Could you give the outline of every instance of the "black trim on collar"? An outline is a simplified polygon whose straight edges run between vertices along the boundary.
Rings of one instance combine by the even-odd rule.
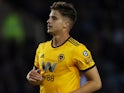
[[[51,44],[52,48],[56,48],[61,46],[67,42],[69,38],[70,38],[72,37],[68,37],[65,41],[65,43],[64,41],[61,45],[54,47],[53,45],[53,41],[52,39]]]

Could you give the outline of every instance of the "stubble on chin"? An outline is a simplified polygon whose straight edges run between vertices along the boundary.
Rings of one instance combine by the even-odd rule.
[[[52,35],[52,32],[49,30],[47,30],[47,33]]]

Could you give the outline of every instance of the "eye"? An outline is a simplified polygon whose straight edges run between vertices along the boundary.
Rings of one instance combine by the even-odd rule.
[[[57,17],[53,16],[52,17],[53,20],[57,20]]]

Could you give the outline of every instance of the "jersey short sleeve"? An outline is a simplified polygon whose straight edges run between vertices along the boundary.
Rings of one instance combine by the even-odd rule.
[[[92,56],[90,52],[86,47],[87,46],[85,46],[81,44],[82,45],[78,46],[74,49],[74,51],[73,55],[74,61],[76,65],[79,69],[80,70],[85,71],[95,66],[95,63],[93,59],[92,60]]]
[[[43,43],[39,44],[38,48],[36,50],[35,58],[34,62],[34,66],[38,67],[37,68],[41,67],[39,65],[40,55],[41,49],[42,51],[43,44],[41,44]]]

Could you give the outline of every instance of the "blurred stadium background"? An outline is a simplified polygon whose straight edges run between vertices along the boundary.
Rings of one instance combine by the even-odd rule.
[[[48,18],[50,12],[49,7],[53,2],[58,0],[0,0],[0,69],[1,73],[0,78],[0,93],[39,93],[38,87],[31,86],[26,79],[26,75],[32,68],[36,49],[39,43],[50,39],[52,37],[46,33],[46,21]],[[103,84],[103,88],[97,93],[123,93],[124,89],[124,67],[123,63],[124,59],[124,0],[65,0],[72,3],[73,3],[77,10],[78,14],[78,19],[75,25],[72,30],[71,34],[73,37],[86,45],[92,53],[94,59],[96,63],[100,73]]]

